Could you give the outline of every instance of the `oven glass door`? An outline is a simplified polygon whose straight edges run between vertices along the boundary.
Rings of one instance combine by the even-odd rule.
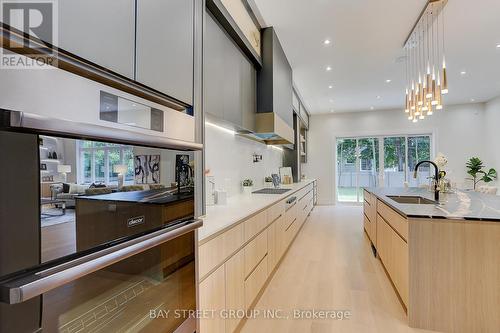
[[[43,295],[42,326],[44,332],[173,332],[189,318],[189,311],[196,308],[195,291],[194,232],[193,231],[138,254],[50,291]]]

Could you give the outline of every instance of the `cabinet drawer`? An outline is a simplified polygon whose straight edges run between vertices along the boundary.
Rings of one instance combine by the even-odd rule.
[[[364,213],[363,217],[364,221],[363,223],[364,229],[368,235],[369,237],[370,235],[370,223],[368,219]]]
[[[249,240],[257,234],[267,226],[267,211],[265,210],[255,215],[244,222],[244,239],[246,243]]]
[[[264,231],[249,243],[245,246],[244,251],[245,273],[245,277],[249,276],[262,259],[263,257],[267,255],[268,249],[268,244],[267,231]]]
[[[277,219],[284,214],[285,210],[285,203],[286,202],[282,201],[278,203],[269,208],[268,207],[267,218],[268,224],[272,223],[273,222]]]
[[[277,224],[278,223],[274,222],[268,227],[267,231],[268,245],[268,269],[270,273],[275,267],[278,260],[276,236],[276,226]]]
[[[263,259],[252,273],[245,281],[245,303],[246,309],[248,309],[259,293],[261,289],[265,283],[268,275],[268,270],[267,255]]]
[[[243,245],[243,224],[240,224],[204,244],[199,247],[199,276],[203,277],[213,269],[224,262],[224,260],[234,253],[237,249]]]
[[[388,224],[392,226],[401,237],[407,242],[408,236],[408,220],[396,212],[391,208],[379,200],[377,203],[377,210],[379,214],[383,217]]]
[[[373,202],[372,201],[372,194],[366,190],[363,190],[363,194],[364,200],[365,201],[369,203]]]

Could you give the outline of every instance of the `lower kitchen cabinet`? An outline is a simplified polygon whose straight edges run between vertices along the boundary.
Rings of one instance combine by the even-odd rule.
[[[199,293],[199,310],[214,311],[214,318],[206,318],[200,319],[200,333],[233,333],[242,324],[242,320],[233,318],[223,319],[230,311],[239,311],[251,309],[260,293],[293,240],[297,234],[313,206],[313,200],[312,187],[307,187],[291,195],[301,199],[285,213],[285,202],[288,198],[251,217],[199,246],[199,270],[200,274]]]
[[[268,238],[268,268],[270,274],[273,271],[276,266],[277,262],[277,258],[278,258],[276,250],[276,222],[272,222],[272,223],[268,228],[268,234],[267,232]]]
[[[226,300],[225,307],[228,311],[237,311],[245,308],[245,274],[244,267],[245,269],[244,253],[243,251],[239,251],[225,263],[225,280],[226,284],[225,289]],[[240,321],[239,319],[233,318],[226,319],[225,332],[234,332]]]
[[[364,227],[372,243],[375,247],[378,255],[405,307],[408,308],[409,286],[409,252],[407,240],[400,235],[402,234],[407,236],[408,221],[396,212],[382,202],[377,202],[375,196],[365,193],[365,199],[364,212]],[[375,220],[372,216],[376,216]]]
[[[245,280],[244,288],[245,292],[245,308],[246,310],[250,309],[252,304],[256,298],[260,291],[264,285],[268,277],[268,267],[267,254],[259,263],[255,268]]]
[[[226,307],[226,295],[225,266],[223,265],[216,270],[200,283],[199,288],[199,305],[200,309],[214,312],[214,316],[208,316],[200,319],[200,332],[211,332],[216,333],[225,332],[225,321],[219,316],[219,312]]]

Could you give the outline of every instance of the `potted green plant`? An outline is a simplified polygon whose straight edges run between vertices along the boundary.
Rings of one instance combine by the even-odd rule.
[[[272,177],[268,176],[266,176],[264,180],[265,186],[267,188],[271,188],[275,185],[273,185],[273,181]]]
[[[242,181],[243,192],[246,194],[251,194],[253,189],[253,180],[251,179],[246,179]]]
[[[488,183],[496,179],[497,179],[497,174],[496,169],[490,168],[487,172],[483,170],[484,166],[482,160],[477,157],[471,157],[467,163],[466,162],[467,172],[472,178],[467,178],[473,181],[473,189],[476,190],[477,184],[481,181]]]

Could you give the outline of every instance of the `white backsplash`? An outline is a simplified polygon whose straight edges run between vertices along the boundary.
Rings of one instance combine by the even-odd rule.
[[[262,188],[264,185],[264,177],[278,172],[279,167],[281,167],[283,162],[283,151],[230,133],[215,127],[207,125],[205,128],[205,168],[210,170],[209,175],[214,176],[216,184],[216,189],[223,189],[227,191],[230,196],[241,192],[241,182],[248,177],[254,181],[254,189]],[[262,161],[254,163],[252,158],[254,153],[262,156]]]

